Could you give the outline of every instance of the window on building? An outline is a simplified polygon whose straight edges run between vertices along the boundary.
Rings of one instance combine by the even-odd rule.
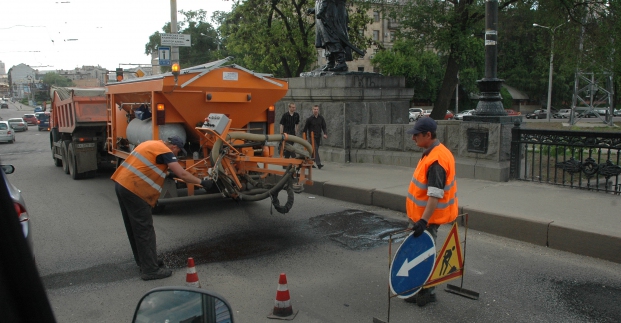
[[[380,15],[378,11],[374,11],[373,14],[374,23],[375,22],[379,22],[380,20]]]
[[[373,70],[374,73],[380,73],[380,69],[378,67],[374,67]]]
[[[392,42],[396,41],[395,40],[396,33],[393,31],[394,32],[390,32],[390,41]]]
[[[364,66],[358,66],[358,71],[360,72],[364,72]]]
[[[379,39],[379,30],[373,30],[373,37],[372,39],[376,41],[380,40]]]

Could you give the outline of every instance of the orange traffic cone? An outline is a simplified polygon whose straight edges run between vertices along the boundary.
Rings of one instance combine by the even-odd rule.
[[[298,311],[293,311],[292,306],[290,302],[290,295],[287,286],[287,281],[285,273],[281,273],[279,280],[274,308],[272,313],[268,315],[268,318],[279,319],[283,319],[290,320],[294,319]]]
[[[188,258],[187,269],[186,282],[186,286],[192,287],[201,288],[201,286],[195,267],[194,260],[192,257]]]

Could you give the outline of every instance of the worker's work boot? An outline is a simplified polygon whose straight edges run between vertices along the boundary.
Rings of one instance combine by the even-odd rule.
[[[141,279],[146,281],[150,280],[154,280],[166,278],[171,276],[173,271],[167,268],[158,268],[158,270],[150,273],[145,273],[141,274]]]

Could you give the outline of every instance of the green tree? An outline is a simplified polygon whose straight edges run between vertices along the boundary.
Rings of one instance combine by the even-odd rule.
[[[234,56],[239,64],[251,69],[271,73],[279,77],[296,77],[301,73],[310,69],[316,62],[317,51],[314,46],[315,34],[315,17],[307,14],[307,9],[315,6],[315,0],[247,0],[240,3],[234,3],[231,13],[221,13],[216,19],[220,24],[219,30],[228,51]],[[371,18],[367,15],[365,8],[369,8],[369,4],[364,1],[348,1],[350,37],[353,44],[363,48],[367,48],[368,40],[355,31],[363,30]]]
[[[54,72],[47,72],[42,79],[42,83],[47,84],[45,85],[51,86],[68,87],[73,85],[73,81],[69,79]]]
[[[421,49],[405,39],[401,41],[397,41],[391,49],[380,50],[372,60],[372,63],[382,67],[382,73],[385,75],[397,75],[406,77],[406,87],[413,87],[415,90],[413,99],[418,100],[432,101],[437,95],[442,79],[441,58],[435,53],[428,50]]]

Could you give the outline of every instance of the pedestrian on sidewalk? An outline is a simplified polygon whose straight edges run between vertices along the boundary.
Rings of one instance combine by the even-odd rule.
[[[206,190],[212,186],[213,180],[205,178],[201,180],[185,170],[177,161],[177,154],[182,150],[185,155],[184,142],[177,136],[172,136],[166,142],[159,140],[149,140],[138,145],[129,156],[117,169],[111,178],[115,182],[115,191],[118,199],[126,230],[136,263],[141,268],[141,279],[146,280],[162,279],[171,276],[172,271],[164,266],[163,260],[157,259],[155,230],[153,226],[152,209],[156,204],[166,177],[169,170],[187,183],[200,184]]]
[[[281,134],[285,133],[291,136],[296,136],[298,132],[299,128],[299,124],[300,118],[299,114],[296,112],[296,107],[295,103],[291,102],[288,106],[288,111],[283,114],[280,121],[280,132]],[[284,150],[284,158],[295,158],[295,153]]]
[[[302,132],[307,134],[308,141],[312,143],[311,134],[314,138],[315,143],[314,154],[314,160],[317,165],[316,167],[320,169],[323,167],[319,154],[319,147],[321,143],[322,133],[323,130],[323,138],[328,139],[326,123],[324,118],[319,113],[319,106],[315,105],[312,109],[313,114],[308,118],[307,118],[304,126]],[[315,168],[314,164],[312,168]]]
[[[455,174],[455,162],[454,157],[448,148],[439,142],[436,136],[437,122],[429,117],[422,117],[416,121],[412,129],[407,131],[418,146],[424,149],[422,156],[418,163],[409,186],[406,202],[406,208],[410,223],[410,227],[414,232],[414,237],[420,236],[426,229],[436,241],[437,237],[437,232],[439,225],[446,224],[454,221],[458,214],[457,184]],[[420,290],[416,295],[405,300],[409,302],[416,302],[418,306],[423,306],[430,302],[436,302],[435,287]]]

